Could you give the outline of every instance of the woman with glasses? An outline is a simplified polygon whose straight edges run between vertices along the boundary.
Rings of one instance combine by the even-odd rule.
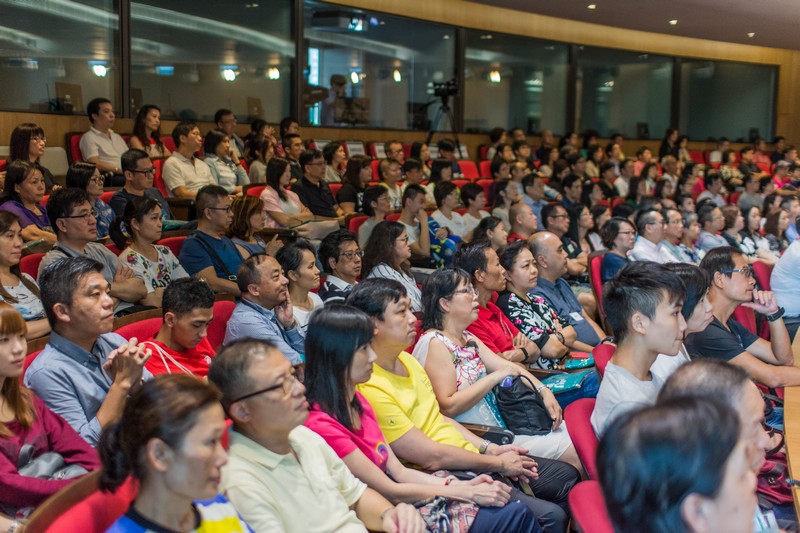
[[[231,503],[218,493],[222,467],[229,461],[221,440],[226,429],[224,412],[220,403],[220,394],[215,387],[193,377],[182,374],[160,375],[147,382],[127,400],[121,420],[103,433],[99,447],[103,468],[100,486],[103,491],[115,491],[131,475],[139,484],[138,493],[127,512],[106,531],[115,533],[157,531],[184,532],[203,531],[252,532]]]
[[[438,514],[433,510],[444,502],[449,508],[457,508],[467,527],[449,531],[538,531],[532,512],[519,502],[509,502],[510,488],[484,474],[465,482],[443,470],[434,475],[405,467],[396,457],[381,431],[374,411],[367,400],[356,390],[356,386],[369,380],[375,356],[370,344],[375,329],[370,319],[364,312],[349,306],[333,303],[315,314],[311,319],[306,337],[306,359],[305,384],[311,409],[305,425],[323,437],[356,477],[391,501],[411,503],[419,509],[430,531],[437,531]]]
[[[7,166],[6,175],[3,187],[3,192],[0,196],[0,209],[14,214],[18,217],[21,229],[21,234],[24,241],[29,242],[40,240],[49,245],[55,244],[56,236],[53,230],[45,208],[41,203],[46,189],[44,179],[40,168],[35,164],[25,160],[16,160]]]
[[[267,220],[262,201],[257,197],[246,195],[235,198],[231,205],[233,220],[224,234],[234,242],[243,258],[247,258],[252,255],[265,253],[273,256],[284,245],[278,238],[277,234],[268,242],[261,236],[261,231],[265,229]]]
[[[601,262],[601,280],[604,283],[612,279],[624,266],[630,262],[628,255],[634,246],[636,238],[636,229],[628,219],[620,217],[613,217],[604,224],[600,231],[600,235],[607,250]]]
[[[463,423],[481,424],[496,427],[506,427],[497,405],[493,389],[508,377],[525,376],[541,396],[553,423],[551,431],[544,435],[516,435],[513,444],[526,448],[536,456],[564,461],[578,468],[582,468],[562,418],[562,410],[553,393],[528,371],[494,353],[479,339],[465,329],[478,318],[479,304],[476,291],[468,274],[460,269],[448,269],[434,272],[426,280],[424,286],[422,327],[426,332],[417,342],[412,354],[425,369],[443,414]]]
[[[171,151],[166,147],[161,139],[162,135],[160,127],[162,123],[160,119],[161,115],[160,109],[154,105],[143,105],[139,110],[136,117],[132,134],[129,141],[129,146],[132,148],[143,150],[152,158],[165,158],[171,156]]]
[[[16,126],[12,132],[9,144],[9,153],[7,162],[11,163],[18,160],[33,163],[38,167],[44,178],[46,193],[61,187],[55,184],[55,180],[51,172],[40,164],[40,158],[44,155],[47,141],[43,129],[39,126],[32,123],[23,123]]]
[[[392,279],[401,283],[406,290],[411,301],[412,311],[416,313],[422,311],[422,295],[410,270],[411,249],[409,243],[409,238],[404,225],[395,221],[383,221],[375,226],[365,246],[362,271],[369,278],[379,278]]]
[[[97,212],[96,218],[97,236],[98,240],[106,238],[109,233],[109,228],[115,217],[113,209],[100,198],[104,191],[103,185],[104,180],[95,164],[87,162],[76,162],[71,165],[66,176],[66,186],[85,190],[89,194],[91,207]]]

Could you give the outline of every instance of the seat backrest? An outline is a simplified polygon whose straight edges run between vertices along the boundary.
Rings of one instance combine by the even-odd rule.
[[[487,206],[491,206],[491,203],[495,200],[492,197],[492,186],[495,180],[487,179],[479,179],[476,183],[483,188],[484,194],[487,202]]]
[[[101,199],[104,203],[109,204],[113,195],[114,195],[116,191],[104,191],[100,196],[100,201]]]
[[[351,218],[348,223],[348,230],[353,233],[357,236],[360,227],[369,217],[365,215],[360,215]]]
[[[616,350],[616,345],[608,343],[603,343],[593,347],[592,353],[596,366],[601,377],[603,377],[606,366]]]
[[[568,432],[580,460],[583,465],[589,479],[597,479],[596,458],[598,441],[591,424],[591,416],[597,401],[593,398],[583,398],[572,402],[565,408],[563,416],[567,424]]]
[[[380,160],[378,159],[373,159],[371,162],[372,175],[372,179],[375,181],[380,181],[379,172],[379,166]]]
[[[572,514],[573,519],[582,533],[614,533],[614,529],[610,520],[600,484],[594,480],[586,480],[574,486],[568,496],[568,501]]]
[[[55,176],[65,176],[69,168],[69,165],[67,153],[63,147],[46,147],[44,152],[40,159],[40,163],[46,168]]]
[[[39,266],[45,254],[41,253],[36,254],[31,254],[23,256],[20,261],[19,266],[21,272],[27,274],[37,280]]]
[[[452,182],[460,189],[465,185],[471,182],[469,181],[471,180],[463,179],[453,179]]]
[[[153,164],[155,169],[154,180],[154,185],[162,194],[165,198],[169,198],[169,193],[165,184],[162,176],[163,166],[165,159],[163,158],[157,158],[153,160]]]
[[[258,184],[260,185],[255,185],[248,187],[245,191],[247,195],[256,197],[260,197],[261,193],[262,193],[266,186],[262,185]]]
[[[461,160],[459,164],[464,178],[470,180],[477,180],[480,176],[478,169],[476,165],[473,161]]]
[[[37,356],[41,353],[42,349],[31,352],[28,354],[23,362],[23,371],[20,377],[21,380],[30,365]]]
[[[601,268],[602,260],[605,254],[604,252],[592,256],[590,260],[589,277],[592,290],[602,317],[605,317],[605,313],[602,304],[602,285]]]
[[[481,178],[492,178],[491,171],[490,167],[491,163],[489,160],[484,160],[479,162],[479,174]]]
[[[158,317],[155,317],[125,325],[117,329],[115,332],[128,340],[135,337],[140,341],[146,340],[152,338],[158,332],[162,322],[162,318]]]
[[[342,188],[343,184],[341,183],[329,183],[329,188],[334,198],[336,198],[337,195],[340,189]]]
[[[70,164],[78,162],[83,161],[83,157],[80,148],[80,140],[84,132],[71,132],[66,134],[67,139],[68,153],[69,159]]]
[[[218,350],[224,339],[226,327],[235,307],[235,302],[228,300],[219,300],[214,303],[213,312],[213,318],[208,327],[207,334],[208,341],[215,350]]]
[[[110,242],[109,242],[105,244],[106,248],[114,254],[114,255],[119,256],[121,252],[121,251],[114,243]]]
[[[771,291],[771,284],[770,280],[773,267],[761,261],[755,261],[752,265],[753,272],[761,290]]]
[[[758,334],[757,330],[756,319],[753,309],[739,305],[735,309],[733,313],[734,319],[754,334]]]
[[[158,241],[157,240],[157,244],[167,246],[173,253],[177,257],[179,256],[181,248],[183,243],[187,237],[185,236],[176,236],[174,237],[170,237],[164,238]]]

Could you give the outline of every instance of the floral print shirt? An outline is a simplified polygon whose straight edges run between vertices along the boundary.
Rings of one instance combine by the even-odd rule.
[[[173,280],[181,278],[188,277],[188,273],[184,269],[177,258],[167,246],[154,245],[158,253],[158,261],[152,261],[129,247],[122,252],[119,257],[123,263],[134,271],[134,275],[145,282],[148,292],[153,292],[156,288],[165,287]]]

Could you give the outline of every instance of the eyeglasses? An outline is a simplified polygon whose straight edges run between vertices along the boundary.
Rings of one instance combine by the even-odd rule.
[[[232,207],[230,206],[226,206],[228,207],[207,207],[207,209],[215,210],[219,210],[224,211],[227,213],[233,212],[232,211]]]
[[[104,182],[104,178],[101,176],[94,176],[88,179],[90,180],[88,181],[93,182],[102,185]]]
[[[308,163],[305,165],[310,166],[324,166],[326,163],[324,161],[320,161],[318,162]]]
[[[569,215],[567,214],[561,214],[557,215],[552,215],[548,218],[569,218]]]
[[[753,269],[748,266],[738,269],[734,269],[722,271],[720,272],[723,274],[742,273],[745,278],[751,278],[753,275]]]
[[[344,257],[349,260],[351,260],[355,257],[363,258],[364,254],[363,250],[358,249],[360,250],[340,252],[340,257]]]
[[[472,296],[476,296],[478,295],[478,291],[476,288],[472,287],[467,287],[453,291],[453,294],[471,294]]]
[[[283,389],[283,396],[284,398],[288,396],[292,393],[295,383],[299,382],[295,374],[292,374],[289,378],[285,379],[282,383],[265,388],[239,397],[230,402],[231,406],[234,403],[275,390]]]
[[[134,173],[138,173],[154,175],[156,171],[155,167],[150,167],[150,168],[142,170],[136,169],[130,171]]]
[[[636,234],[636,231],[620,231],[619,230],[618,235],[627,235]]]
[[[409,238],[406,234],[406,236],[399,238],[396,239],[396,241],[400,241],[404,243],[408,243],[409,242]]]
[[[97,218],[99,214],[97,210],[93,208],[88,212],[79,215],[65,216],[59,218],[72,219],[82,219],[87,220],[90,218]]]

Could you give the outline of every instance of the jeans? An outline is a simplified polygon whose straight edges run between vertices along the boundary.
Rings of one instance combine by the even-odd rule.
[[[555,394],[555,397],[562,409],[574,401],[583,398],[596,398],[599,388],[599,382],[597,372],[588,373],[580,388],[573,389]]]
[[[520,501],[512,500],[502,508],[494,507],[481,507],[470,529],[470,533],[504,533],[509,532],[532,533],[541,533],[542,530],[537,521],[535,513]]]

